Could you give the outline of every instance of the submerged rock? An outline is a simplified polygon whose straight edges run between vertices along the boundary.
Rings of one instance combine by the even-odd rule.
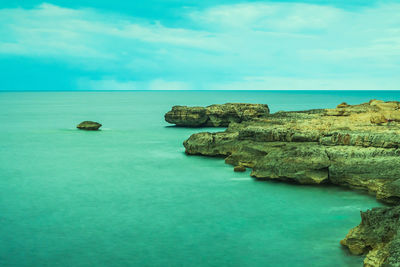
[[[165,115],[165,120],[170,123],[174,124],[178,126],[197,127],[205,126],[206,127],[226,127],[232,122],[240,122],[259,117],[264,117],[269,114],[269,110],[268,105],[260,104],[230,103],[219,105],[213,105],[205,107],[174,106],[171,111],[167,112]]]
[[[294,182],[300,184],[333,184],[365,190],[376,195],[377,199],[390,204],[400,204],[400,122],[400,102],[384,102],[377,99],[358,105],[339,104],[337,108],[300,111],[280,112],[251,117],[244,120],[226,119],[214,125],[224,126],[230,121],[228,128],[222,132],[205,132],[193,134],[183,143],[187,154],[224,157],[227,164],[252,168],[251,176],[258,179],[269,179]],[[349,248],[352,253],[357,254],[368,253],[365,266],[400,266],[400,235],[397,239],[400,206],[392,208],[380,208],[362,213],[363,223],[351,231],[341,243]],[[206,121],[198,125],[206,126],[210,122],[219,120],[212,120],[208,117]]]
[[[77,128],[81,130],[89,130],[94,131],[92,130],[97,130],[103,125],[101,124],[96,122],[90,121],[84,121],[77,125]]]

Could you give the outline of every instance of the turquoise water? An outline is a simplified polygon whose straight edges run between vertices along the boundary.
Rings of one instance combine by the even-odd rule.
[[[154,92],[0,92],[0,266],[7,266],[360,266],[363,258],[349,255],[338,243],[360,220],[359,211],[379,205],[371,196],[335,187],[298,186],[272,182],[258,182],[251,179],[248,173],[236,173],[220,159],[186,156],[181,142],[193,133],[206,130],[215,131],[221,129],[190,129],[170,127],[163,121],[163,115],[173,104],[202,105],[229,102],[268,103],[272,111],[327,107],[334,107],[343,101],[353,104],[376,98],[388,100],[400,99],[400,92],[193,92]],[[103,123],[103,130],[98,132],[77,131],[74,126],[84,120],[94,120]]]

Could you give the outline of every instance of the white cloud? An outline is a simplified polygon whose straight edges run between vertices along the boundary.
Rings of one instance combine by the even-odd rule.
[[[295,31],[307,29],[320,29],[325,28],[330,24],[341,19],[346,12],[342,10],[333,7],[317,5],[294,3],[259,3],[245,3],[230,5],[225,5],[213,7],[206,10],[193,13],[191,15],[193,20],[198,20],[209,25],[216,25],[225,28],[238,29],[246,28],[256,30],[283,31]]]
[[[143,24],[133,22],[135,18],[114,17],[117,15],[107,14],[91,9],[75,9],[65,8],[49,4],[43,4],[34,9],[4,9],[0,10],[0,20],[3,25],[3,31],[8,32],[17,44],[33,52],[40,46],[42,51],[54,51],[62,42],[65,45],[58,50],[62,51],[66,48],[73,48],[86,46],[95,50],[102,50],[104,43],[95,43],[99,40],[103,42],[102,38],[122,38],[127,40],[132,39],[148,42],[161,43],[183,46],[212,49],[213,45],[217,45],[212,35],[207,32],[180,28],[169,28],[162,25],[158,22]],[[87,51],[79,49],[75,49],[76,55],[85,56]],[[53,46],[53,41],[57,44]]]
[[[182,8],[182,20],[188,20],[179,27],[169,27],[161,22],[140,20],[136,18],[109,13],[93,9],[70,9],[46,3],[32,9],[0,9],[0,55],[19,55],[63,61],[84,71],[100,71],[105,78],[98,80],[91,78],[77,81],[80,89],[92,88],[100,90],[119,89],[236,89],[331,89],[350,88],[400,89],[396,84],[400,84],[400,51],[400,24],[398,18],[400,4],[387,4],[351,11],[323,5],[257,2],[216,6],[192,12]],[[248,77],[267,77],[254,79]]]

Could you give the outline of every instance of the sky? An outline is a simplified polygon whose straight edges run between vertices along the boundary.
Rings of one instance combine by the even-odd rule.
[[[350,90],[400,90],[400,1],[355,0],[251,1],[225,0],[73,0],[50,0],[45,2],[34,0],[0,0],[0,90],[26,91],[31,90],[267,90],[293,89]]]

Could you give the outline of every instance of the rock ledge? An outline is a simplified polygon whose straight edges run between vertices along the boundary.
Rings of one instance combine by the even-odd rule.
[[[232,122],[240,122],[259,117],[263,117],[269,114],[269,110],[268,105],[258,104],[234,103],[228,103],[220,105],[213,105],[205,107],[198,107],[176,106],[172,107],[172,110],[165,114],[165,120],[170,123],[180,126],[193,127],[226,127]]]

